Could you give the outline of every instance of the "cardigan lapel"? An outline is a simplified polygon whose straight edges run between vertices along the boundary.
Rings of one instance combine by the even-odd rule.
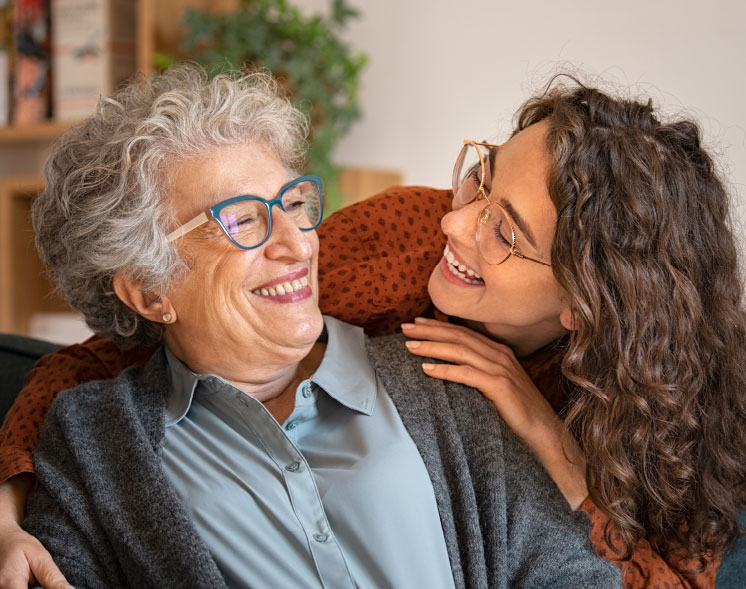
[[[390,336],[369,340],[368,349],[375,371],[395,405],[406,429],[419,450],[432,482],[456,587],[488,588],[489,584],[487,579],[484,549],[476,499],[466,455],[443,381],[425,377],[419,367],[419,359],[415,367],[411,356],[405,349],[403,336]]]

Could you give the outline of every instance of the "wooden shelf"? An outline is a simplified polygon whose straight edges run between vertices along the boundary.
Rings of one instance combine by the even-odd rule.
[[[44,182],[38,178],[20,177],[4,178],[0,183],[0,225],[3,229],[0,233],[0,300],[0,331],[28,334],[30,317],[37,312],[49,312],[70,311],[69,307],[52,293],[54,289],[46,277],[34,245],[34,237],[29,212],[32,199],[44,188]]]
[[[39,142],[45,142],[52,141],[69,128],[71,123],[65,122],[48,121],[29,125],[0,127],[0,143]]]

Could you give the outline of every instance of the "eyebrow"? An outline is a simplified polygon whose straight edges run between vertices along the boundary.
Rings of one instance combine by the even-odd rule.
[[[504,198],[501,198],[500,203],[510,216],[520,231],[523,233],[527,240],[534,249],[537,249],[534,237],[527,223],[514,208],[511,203]]]
[[[521,232],[526,238],[530,245],[536,250],[537,248],[534,236],[526,222],[507,199],[501,197],[500,203],[510,216],[512,220]],[[493,171],[499,148],[495,147],[490,149],[490,177],[493,178],[492,170]]]

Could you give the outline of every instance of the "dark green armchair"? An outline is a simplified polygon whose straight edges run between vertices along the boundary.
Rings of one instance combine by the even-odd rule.
[[[41,356],[59,349],[59,345],[44,341],[18,335],[6,334],[0,334],[0,420],[4,419],[7,412],[22,387],[24,376]]]

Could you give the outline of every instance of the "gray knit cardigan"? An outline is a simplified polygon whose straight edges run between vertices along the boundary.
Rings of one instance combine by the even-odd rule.
[[[68,579],[75,587],[225,587],[224,579],[161,467],[160,456],[165,434],[165,395],[168,385],[166,357],[160,349],[145,367],[131,367],[114,380],[86,383],[60,395],[48,413],[34,457],[40,487],[30,498],[24,527],[44,543]],[[401,335],[370,340],[368,349],[376,372],[398,409],[403,422],[419,450],[432,480],[456,587],[484,588],[523,587],[620,587],[619,569],[600,559],[587,538],[588,522],[584,513],[572,512],[544,470],[501,421],[492,405],[473,389],[424,377],[419,360],[406,352]]]

